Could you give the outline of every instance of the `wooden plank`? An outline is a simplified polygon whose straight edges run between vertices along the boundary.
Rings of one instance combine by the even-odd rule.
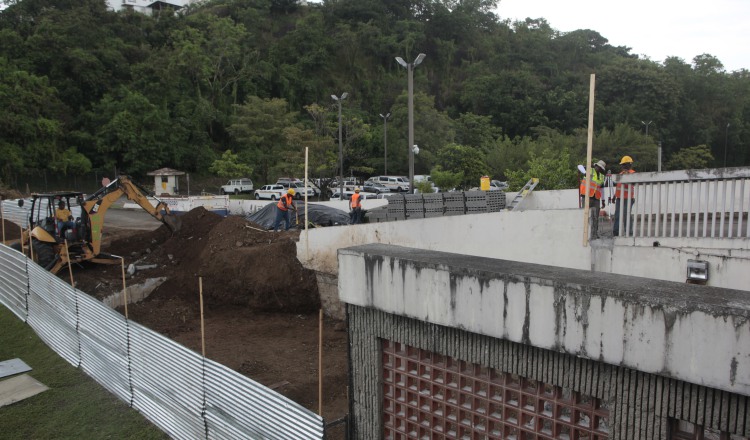
[[[16,358],[5,361],[0,362],[0,378],[1,378],[31,371],[31,368],[24,362],[20,358]]]
[[[27,374],[22,375],[7,379],[0,382],[0,407],[12,404],[50,389]]]

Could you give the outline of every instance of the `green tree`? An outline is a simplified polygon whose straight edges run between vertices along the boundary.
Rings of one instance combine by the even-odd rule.
[[[569,153],[567,149],[560,151],[550,149],[542,151],[542,154],[532,154],[528,162],[528,170],[510,170],[506,171],[510,191],[518,191],[532,178],[539,178],[538,189],[549,190],[566,189],[575,187],[578,182],[578,177],[576,168],[572,161]]]
[[[463,178],[457,186],[466,189],[479,185],[481,177],[488,174],[488,168],[482,154],[478,150],[458,144],[449,144],[439,150],[437,154],[437,161],[441,168],[457,174],[461,174]]]
[[[464,176],[462,172],[453,172],[444,170],[439,165],[432,169],[430,176],[433,183],[443,191],[448,191],[455,188],[458,188],[464,180]]]
[[[684,148],[673,154],[666,165],[666,169],[673,170],[680,170],[701,169],[709,167],[709,165],[713,163],[714,158],[709,147],[705,145],[696,146]]]
[[[285,128],[294,124],[296,113],[289,111],[287,102],[283,99],[262,99],[256,96],[249,96],[244,104],[235,106],[236,113],[230,126],[229,131],[238,143],[238,152],[243,162],[253,164],[258,177],[265,182],[270,181],[270,175],[275,164],[282,159],[284,152],[290,148],[284,132]]]
[[[233,178],[231,177],[247,176],[251,175],[253,171],[252,167],[239,161],[239,156],[231,152],[231,150],[225,150],[220,159],[215,160],[212,164],[209,169],[210,172],[220,177]]]

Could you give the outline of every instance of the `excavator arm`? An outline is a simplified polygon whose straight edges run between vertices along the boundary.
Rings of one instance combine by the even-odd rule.
[[[120,176],[118,178],[85,199],[82,206],[89,217],[91,230],[91,244],[95,255],[99,254],[100,250],[104,217],[109,207],[123,195],[140,206],[153,217],[167,225],[174,232],[179,230],[181,224],[178,217],[171,213],[167,204],[158,199],[155,207],[148,198],[149,191],[131,180],[128,176]]]

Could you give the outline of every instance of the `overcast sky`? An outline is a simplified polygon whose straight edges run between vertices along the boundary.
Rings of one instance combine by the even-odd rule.
[[[497,12],[501,19],[522,20],[526,18],[545,18],[552,28],[565,32],[581,29],[590,29],[596,31],[609,41],[612,46],[630,46],[632,54],[645,55],[653,61],[662,62],[669,56],[677,56],[690,65],[696,55],[707,53],[717,57],[728,72],[750,67],[750,0],[630,0],[626,1],[588,0],[500,0]]]

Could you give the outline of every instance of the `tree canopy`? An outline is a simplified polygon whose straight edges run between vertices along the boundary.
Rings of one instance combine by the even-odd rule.
[[[639,171],[657,170],[657,149],[661,145],[666,167],[723,166],[750,166],[750,71],[726,72],[720,60],[710,54],[698,54],[689,62],[672,56],[661,64],[630,53],[630,48],[611,46],[605,36],[589,28],[561,33],[543,18],[512,22],[496,14],[498,0],[331,0],[303,5],[293,0],[253,1],[211,0],[195,3],[181,11],[164,10],[150,16],[129,11],[108,11],[104,0],[26,0],[5,2],[9,6],[0,12],[0,178],[11,183],[16,175],[47,170],[63,175],[117,169],[139,176],[165,166],[193,173],[220,174],[252,170],[252,178],[262,184],[282,175],[302,175],[306,147],[313,176],[333,178],[338,170],[338,105],[330,96],[349,93],[342,103],[342,148],[344,175],[383,174],[387,147],[389,174],[408,174],[408,115],[407,72],[394,59],[398,56],[410,62],[421,52],[427,56],[414,70],[414,132],[421,153],[414,158],[416,174],[434,174],[451,184],[474,187],[482,175],[517,182],[537,173],[544,188],[575,187],[575,165],[585,160],[589,77],[596,72],[596,108],[594,120],[594,156],[613,164],[624,154],[632,156]],[[392,113],[385,128],[380,114]]]

